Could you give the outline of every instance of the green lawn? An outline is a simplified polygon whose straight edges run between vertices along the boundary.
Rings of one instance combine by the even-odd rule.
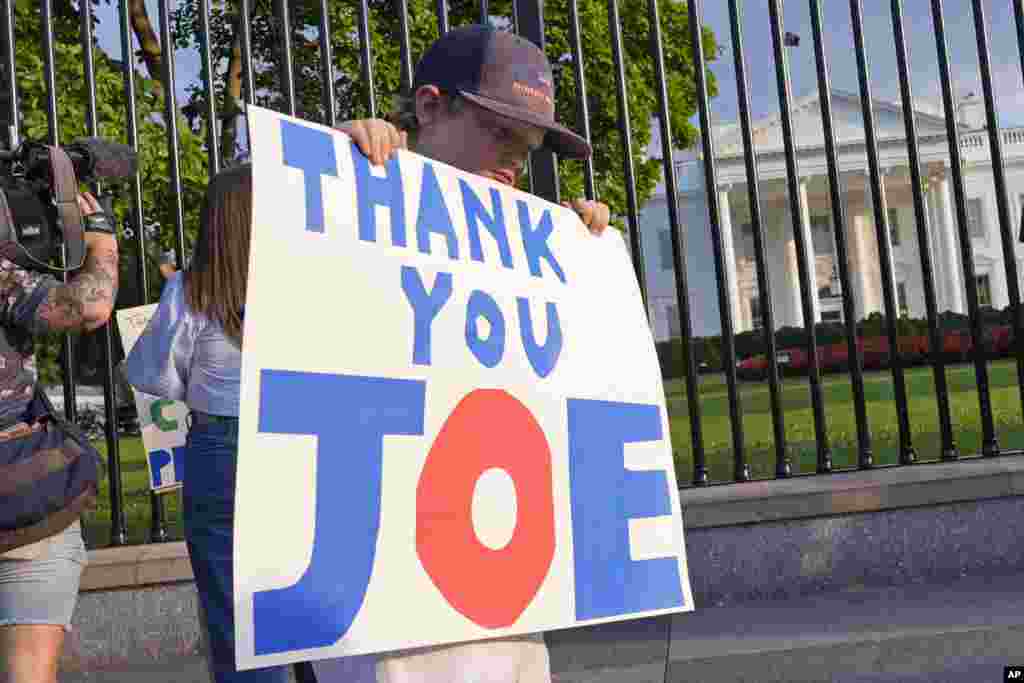
[[[704,446],[711,480],[724,481],[732,479],[731,435],[726,387],[722,375],[709,375],[701,377],[700,396]],[[740,389],[747,457],[755,477],[771,477],[774,471],[774,453],[767,383],[742,383]],[[807,378],[791,378],[784,381],[782,396],[788,450],[795,472],[813,472],[815,467],[814,429]],[[122,477],[130,543],[145,543],[149,540],[151,512],[144,455],[140,439],[124,437],[120,442]],[[849,375],[827,375],[823,381],[827,429],[836,469],[850,467],[856,464],[856,432]],[[932,370],[927,366],[906,371],[913,444],[921,461],[937,459],[941,451]],[[891,372],[874,372],[865,375],[865,389],[874,456],[876,464],[896,463],[898,439]],[[998,439],[1003,449],[1024,449],[1024,427],[1014,362],[1000,361],[989,364],[989,378]],[[947,368],[955,440],[963,455],[970,455],[980,451],[981,429],[973,365],[961,365]],[[683,381],[666,382],[673,443],[680,486],[690,485],[693,469],[689,418]],[[90,547],[103,547],[109,543],[110,509],[105,481],[97,509],[86,516],[87,536]],[[163,494],[167,525],[171,538],[181,539],[180,492]]]
[[[144,450],[140,437],[122,437],[119,442],[124,506],[130,544],[141,544],[149,541],[152,515]],[[98,508],[85,515],[86,537],[89,547],[104,547],[110,543],[110,520],[109,487],[106,479],[103,480],[98,501]],[[168,492],[160,495],[165,511],[166,527],[172,540],[180,540],[183,536],[180,509],[180,492]],[[106,443],[101,441],[95,444],[106,457]]]
[[[733,465],[727,390],[723,375],[708,375],[701,378],[700,405],[706,461],[712,481],[732,480]],[[795,472],[814,472],[816,462],[813,418],[807,377],[786,378],[782,392],[787,449]],[[773,476],[774,456],[768,383],[741,383],[740,393],[747,458],[755,477]],[[826,426],[836,469],[856,465],[856,430],[850,378],[844,374],[829,374],[823,380]],[[889,371],[864,374],[866,405],[875,462],[882,465],[897,463],[898,435],[892,376]],[[919,460],[934,460],[940,456],[940,438],[932,368],[919,366],[905,372],[913,444]],[[980,451],[981,431],[978,397],[973,365],[967,364],[946,368],[954,437],[962,455],[972,455]],[[1003,360],[989,364],[989,380],[997,437],[1003,449],[1024,449],[1024,427],[1022,423],[1020,395],[1013,361]],[[666,382],[672,436],[680,485],[688,485],[694,473],[689,415],[683,380]]]

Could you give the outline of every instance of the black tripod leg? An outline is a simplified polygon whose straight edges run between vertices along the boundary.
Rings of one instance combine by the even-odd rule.
[[[311,662],[302,662],[294,664],[294,670],[296,683],[317,683],[316,675]]]

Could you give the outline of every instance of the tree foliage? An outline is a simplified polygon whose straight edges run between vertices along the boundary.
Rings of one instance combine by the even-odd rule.
[[[143,217],[154,251],[174,248],[177,201],[169,182],[170,170],[162,79],[166,56],[143,0],[128,0],[129,20],[138,47],[128,65],[116,61],[98,45],[94,46],[99,135],[114,141],[127,142],[124,69],[134,69]],[[593,0],[579,0],[590,129],[595,150],[594,163],[598,196],[623,216],[627,206],[615,79],[606,3]],[[650,43],[647,0],[619,0],[637,191],[640,203],[651,195],[662,174],[660,162],[645,155],[659,107]],[[211,89],[218,112],[217,141],[224,159],[232,159],[243,147],[238,128],[242,88],[242,60],[236,0],[212,0],[209,45],[213,61]],[[79,5],[67,0],[53,0],[56,100],[59,139],[62,143],[87,134],[86,113],[88,94],[83,73]],[[21,137],[46,140],[49,132],[39,3],[19,0],[15,4],[15,57]],[[681,149],[693,145],[698,133],[689,121],[696,109],[692,49],[685,3],[672,0],[659,0],[674,146]],[[178,147],[186,246],[195,234],[197,213],[208,177],[205,118],[208,74],[203,73],[200,82],[185,83],[186,98],[179,106]],[[369,116],[369,83],[362,77],[358,32],[358,3],[353,1],[327,3],[334,61],[331,90],[339,121]],[[297,116],[319,121],[326,119],[320,63],[320,0],[290,0],[291,36]],[[369,0],[374,97],[377,114],[388,112],[401,88],[398,0]],[[281,84],[281,28],[275,17],[272,0],[252,0],[250,27],[256,100],[262,106],[285,110]],[[558,118],[579,130],[567,0],[549,0],[545,5],[547,53],[554,66]],[[438,35],[434,1],[408,0],[413,63]],[[177,49],[202,49],[197,0],[182,0],[172,11],[172,39]],[[561,192],[566,197],[583,195],[583,168],[580,162],[560,162]],[[479,21],[477,1],[449,0],[449,22],[453,26]],[[133,240],[122,241],[122,282],[134,283],[139,257]],[[511,26],[512,0],[491,0],[489,21],[504,28]],[[56,342],[39,349],[44,378],[55,380]],[[123,222],[131,217],[130,192],[122,192],[114,208]],[[710,61],[719,55],[713,34],[703,29],[703,51]],[[118,305],[140,304],[141,295],[129,285]],[[142,259],[150,271],[151,290],[160,286],[152,262]],[[0,111],[6,119],[12,108],[4,99]],[[707,73],[711,95],[716,93],[714,76]]]
[[[614,67],[606,2],[583,0],[579,3],[589,119],[595,150],[594,161],[598,194],[617,214],[624,214],[627,206]],[[621,0],[620,7],[638,196],[641,202],[651,195],[661,176],[660,162],[645,155],[659,106],[654,67],[650,53],[650,30],[646,0]],[[696,110],[692,51],[686,4],[672,0],[659,0],[673,135],[676,148],[687,148],[695,142],[698,132],[689,121]],[[333,94],[340,121],[368,116],[369,86],[360,73],[357,2],[328,2],[334,69]],[[320,0],[294,0],[289,3],[297,116],[325,122],[319,45]],[[377,113],[388,112],[401,88],[399,4],[393,0],[369,0],[374,96]],[[284,111],[281,83],[281,32],[270,0],[254,0],[250,24],[257,104]],[[568,0],[549,0],[545,5],[547,53],[554,67],[558,118],[577,128],[576,86],[571,51]],[[220,105],[230,109],[241,95],[236,4],[226,3],[212,7],[210,49],[215,60],[213,90]],[[435,3],[428,0],[408,0],[413,62],[438,35]],[[174,13],[174,34],[178,48],[200,48],[199,0],[184,0]],[[583,164],[563,161],[560,168],[562,196],[583,195]],[[449,23],[453,26],[479,21],[478,1],[450,0]],[[490,21],[502,27],[511,25],[511,0],[489,2]],[[207,95],[202,83],[190,87],[190,109],[204,112]],[[710,30],[703,30],[703,49],[709,61],[718,57],[718,47]],[[716,93],[714,76],[707,72],[711,95]]]

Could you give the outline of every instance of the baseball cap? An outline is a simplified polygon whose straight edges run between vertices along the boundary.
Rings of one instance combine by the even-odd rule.
[[[413,91],[425,85],[433,85],[445,92],[456,93],[479,106],[505,117],[530,124],[545,130],[544,146],[565,158],[583,158],[591,155],[591,147],[583,138],[554,121],[555,99],[551,66],[542,50],[532,43],[510,32],[483,25],[467,25],[450,30],[433,43],[417,65],[413,83]]]

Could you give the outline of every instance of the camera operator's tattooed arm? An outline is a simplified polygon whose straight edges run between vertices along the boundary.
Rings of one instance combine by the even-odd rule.
[[[84,266],[66,283],[62,283],[50,288],[46,298],[36,309],[34,331],[38,334],[49,332],[73,332],[94,330],[106,323],[112,312],[118,286],[118,267],[119,257],[116,243],[113,238],[103,235],[104,239],[95,239],[90,242]]]

